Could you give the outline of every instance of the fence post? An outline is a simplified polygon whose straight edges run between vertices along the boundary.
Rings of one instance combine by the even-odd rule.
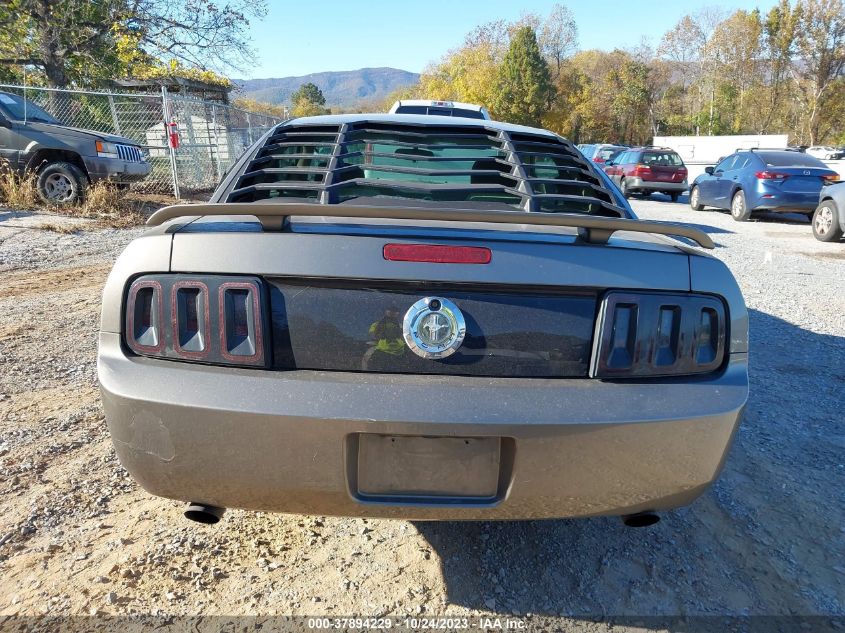
[[[251,118],[251,114],[248,110],[246,114],[247,119],[248,131],[248,141],[247,146],[250,146],[254,142]]]
[[[220,140],[218,134],[216,111],[216,106],[213,102],[211,105],[211,128],[214,140],[213,151],[213,155],[215,160],[216,170],[216,176],[215,180],[219,181],[223,174],[223,170],[221,169],[220,152]]]
[[[112,94],[108,94],[108,101],[115,131],[115,134],[122,136],[123,134],[120,126],[119,119],[114,98]]]
[[[181,199],[176,158],[175,150],[169,141],[169,136],[168,123],[172,115],[170,105],[168,99],[168,94],[166,86],[161,86],[162,98],[162,107],[163,123],[165,135],[165,140],[169,149],[169,153],[173,188],[174,198]]]

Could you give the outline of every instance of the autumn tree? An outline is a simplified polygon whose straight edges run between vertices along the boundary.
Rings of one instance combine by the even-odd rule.
[[[172,60],[189,67],[222,69],[240,67],[253,56],[247,32],[250,17],[263,16],[265,9],[262,0],[121,0],[6,0],[0,4],[0,66],[30,67],[42,73],[47,84],[54,87],[89,84],[105,77],[119,76],[136,65]]]
[[[326,100],[321,90],[314,83],[308,82],[299,87],[291,96],[292,109],[291,114],[298,117],[318,115],[327,113],[325,106]]]
[[[556,4],[546,19],[542,23],[539,29],[539,46],[542,54],[550,65],[553,81],[557,82],[560,77],[565,60],[574,53],[578,45],[578,28],[572,11],[566,6],[562,4]]]
[[[504,120],[527,125],[538,126],[548,106],[548,102],[553,89],[548,65],[540,53],[535,32],[529,27],[521,27],[512,38],[499,70],[496,95],[492,109]]]
[[[826,118],[822,112],[830,98],[836,94],[840,100],[843,94],[834,89],[845,71],[845,3],[841,0],[801,0],[801,18],[799,24],[797,41],[798,63],[793,66],[793,74],[801,101],[807,135],[810,145],[816,144],[821,136],[820,132]]]

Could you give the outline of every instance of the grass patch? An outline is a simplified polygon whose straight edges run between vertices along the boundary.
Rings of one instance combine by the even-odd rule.
[[[144,224],[147,216],[157,209],[170,204],[186,202],[175,200],[168,196],[154,196],[139,194],[128,189],[106,181],[101,181],[87,185],[83,201],[70,205],[46,205],[38,194],[36,182],[37,174],[31,170],[21,176],[7,160],[0,159],[0,207],[18,210],[28,210],[48,212],[52,214],[95,220],[84,227],[71,226],[50,222],[43,224],[40,228],[60,233],[73,233],[86,228],[130,228]]]
[[[0,163],[0,205],[15,209],[28,210],[36,208],[40,202],[36,187],[36,174],[27,172],[23,175],[18,174],[5,159]]]
[[[36,228],[62,234],[73,234],[78,233],[79,227],[77,226],[66,224],[47,223],[43,223]]]
[[[85,198],[81,204],[67,207],[62,207],[60,211],[72,216],[97,220],[96,226],[108,228],[127,228],[143,224],[145,220],[142,210],[144,205],[128,197],[128,191],[107,182],[101,181],[89,186],[86,190]]]

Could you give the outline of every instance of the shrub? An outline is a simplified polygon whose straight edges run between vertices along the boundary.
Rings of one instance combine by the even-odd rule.
[[[36,188],[36,175],[30,171],[21,176],[13,169],[7,160],[1,160],[0,165],[0,205],[11,208],[28,210],[35,208],[40,201]]]

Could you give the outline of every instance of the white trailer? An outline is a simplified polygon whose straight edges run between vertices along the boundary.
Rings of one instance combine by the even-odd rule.
[[[786,148],[788,144],[788,134],[780,135],[735,135],[713,136],[654,136],[653,145],[663,147],[668,147],[674,150],[681,156],[689,171],[688,179],[690,182],[697,176],[703,172],[706,166],[716,164],[720,158],[731,154],[738,149],[763,148],[778,149]]]

